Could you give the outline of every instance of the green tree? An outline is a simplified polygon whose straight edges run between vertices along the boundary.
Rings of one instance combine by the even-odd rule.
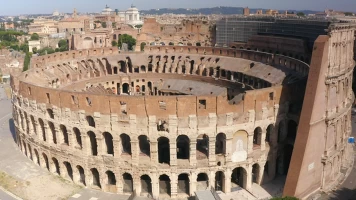
[[[38,50],[35,46],[33,49],[32,47],[32,51],[35,55],[36,54]]]
[[[345,16],[351,16],[355,15],[351,12],[345,12],[345,14],[344,12]]]
[[[118,44],[114,39],[111,43],[113,47],[118,45]]]
[[[297,16],[304,17],[305,17],[305,14],[303,12],[299,12],[298,11]]]
[[[55,50],[53,48],[49,47],[44,47],[46,48],[43,48],[37,51],[37,52],[41,57],[43,55],[55,53]]]
[[[59,51],[61,52],[66,51],[70,50],[69,49],[68,45],[67,40],[61,39],[58,43]]]
[[[20,46],[20,50],[26,53],[29,52],[29,48],[28,44],[23,44]]]
[[[33,33],[31,36],[31,40],[39,40],[39,35],[37,33]]]
[[[27,71],[29,68],[31,57],[31,53],[27,52],[25,57],[24,62],[23,71]]]
[[[118,42],[118,46],[121,48],[123,43],[126,43],[128,45],[128,49],[131,50],[133,50],[133,48],[136,44],[136,39],[135,39],[130,35],[126,34],[122,34],[124,35],[121,35]]]
[[[106,28],[107,26],[106,22],[101,22],[101,24],[102,28]]]

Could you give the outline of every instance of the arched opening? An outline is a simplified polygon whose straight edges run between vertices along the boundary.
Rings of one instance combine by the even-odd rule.
[[[63,143],[69,146],[68,132],[67,131],[66,127],[64,125],[60,125],[60,129],[62,133],[63,139]]]
[[[88,136],[90,140],[91,148],[91,153],[93,156],[97,156],[97,145],[96,136],[94,132],[90,131],[89,133],[88,131]]]
[[[225,188],[225,176],[223,172],[221,171],[219,171],[215,173],[215,190],[218,191],[226,192],[224,188]]]
[[[158,153],[159,163],[166,164],[170,164],[170,148],[169,139],[165,137],[160,137],[158,140]]]
[[[178,193],[182,194],[186,194],[188,196],[190,195],[189,188],[189,178],[188,174],[180,174],[178,177]]]
[[[45,167],[48,168],[46,169],[50,171],[49,161],[47,155],[43,153],[42,155],[45,162]]]
[[[75,136],[76,139],[76,143],[75,148],[82,149],[82,143],[81,134],[78,128],[73,128],[73,132]]]
[[[130,137],[126,134],[121,134],[120,136],[122,147],[122,154],[126,154],[131,155],[131,141]]]
[[[46,135],[45,130],[44,123],[42,119],[39,119],[39,123],[41,128],[42,136],[43,141],[46,141]]]
[[[144,51],[144,49],[146,45],[145,41],[144,43],[143,41],[140,45],[140,50],[143,51]]]
[[[232,189],[231,190],[232,192],[235,191],[239,190],[241,188],[245,188],[246,190],[247,177],[247,173],[245,169],[241,167],[239,167],[234,169],[232,174],[231,177],[231,185]]]
[[[52,122],[48,122],[48,124],[52,134],[53,143],[56,144],[57,144],[57,140],[54,124]]]
[[[56,174],[60,175],[60,168],[58,160],[56,158],[52,158],[52,161],[54,166],[53,173],[58,173]]]
[[[278,143],[283,143],[286,138],[285,129],[285,125],[284,121],[282,121],[279,123],[278,132],[278,140],[277,138]]]
[[[115,175],[112,171],[108,171],[106,172],[107,178],[107,184],[110,186],[116,186],[116,179]]]
[[[112,136],[110,133],[106,132],[103,133],[103,134],[106,146],[106,153],[109,154],[114,155],[113,137]]]
[[[208,159],[209,149],[209,140],[208,136],[204,134],[205,135],[199,135],[197,139],[196,148],[196,158],[197,160],[201,160]]]
[[[70,163],[69,162],[65,162],[63,163],[66,168],[68,178],[69,177],[73,182],[73,171]]]
[[[146,68],[143,64],[140,69],[140,73],[146,73]]]
[[[90,170],[92,174],[92,186],[101,188],[100,179],[99,173],[97,169],[95,168],[93,168]]]
[[[84,185],[85,187],[86,185],[85,176],[84,169],[80,166],[78,164],[77,169],[79,174],[78,181],[80,183]]]
[[[35,155],[36,160],[35,160],[38,165],[41,166],[40,161],[39,154],[37,150],[38,149],[34,149]]]
[[[198,42],[197,41],[196,46],[201,46],[201,44],[202,43]]]
[[[52,109],[47,109],[47,114],[49,118],[54,119],[54,113]]]
[[[177,159],[189,159],[190,149],[190,142],[189,138],[185,135],[179,135],[176,141],[177,149]]]
[[[273,131],[273,125],[272,124],[268,126],[266,132],[266,137],[265,141],[271,145],[271,138]]]
[[[259,177],[260,167],[257,163],[253,165],[252,168],[252,182],[258,184],[260,183]]]
[[[166,175],[164,174],[159,177],[159,187],[160,195],[165,196],[170,196],[171,194],[171,189],[170,178]]]
[[[87,119],[88,126],[90,126],[95,128],[95,122],[93,117],[91,116],[86,116],[86,121]]]
[[[129,87],[130,87],[128,83],[125,83],[122,85],[123,91],[124,94],[129,94]]]
[[[136,85],[135,90],[136,93],[140,93],[141,91],[141,89],[139,85]]]
[[[127,173],[126,173],[124,174],[123,175],[123,192],[126,193],[132,193],[133,191],[133,180],[131,174]]]
[[[138,137],[139,141],[140,154],[143,155],[150,156],[150,144],[148,139],[147,136],[143,135],[142,135]]]
[[[29,143],[28,146],[29,155],[28,155],[31,160],[33,160],[33,157],[31,147]]]
[[[253,143],[253,148],[255,149],[259,149],[261,147],[262,133],[262,129],[259,127],[258,127],[254,130]]]
[[[31,114],[30,120],[31,118],[31,122],[33,129],[34,133],[37,135],[38,134],[37,131],[35,123],[35,120],[33,116]]]
[[[288,141],[289,141],[293,143],[294,143],[295,139],[296,139],[297,131],[297,123],[295,121],[291,120],[289,120],[288,125],[288,131],[287,135]]]
[[[219,133],[216,137],[215,153],[218,154],[226,154],[226,135],[223,133]]]
[[[141,183],[141,194],[143,197],[143,194],[148,194],[152,195],[152,183],[151,179],[148,175],[144,175],[140,177]]]
[[[197,180],[197,191],[202,191],[208,189],[209,185],[209,179],[207,174],[205,173],[200,173],[199,175],[198,173]]]
[[[169,42],[169,46],[174,46],[174,43],[173,42]]]
[[[114,74],[118,74],[118,67],[114,66],[113,68]]]

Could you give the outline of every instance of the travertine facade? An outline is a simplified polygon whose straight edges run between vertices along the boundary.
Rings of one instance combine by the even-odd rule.
[[[306,102],[303,109],[300,122],[299,118],[303,100],[309,102],[310,91],[311,77],[307,84],[307,93],[304,97],[305,79],[309,72],[309,65],[299,60],[285,56],[250,50],[184,46],[147,46],[142,53],[121,53],[115,48],[103,48],[52,54],[31,59],[32,69],[12,79],[15,124],[18,144],[25,154],[41,166],[79,184],[116,193],[130,193],[134,191],[139,195],[151,195],[156,198],[161,197],[179,198],[194,195],[194,192],[212,187],[227,193],[239,186],[249,191],[253,182],[259,184],[266,183],[278,176],[288,174],[285,193],[303,197],[315,188],[299,188],[307,181],[323,181],[323,189],[329,185],[328,174],[323,173],[319,178],[303,174],[303,180],[295,180],[294,174],[305,173],[305,163],[298,161],[300,155],[309,160],[310,156],[299,153],[304,149],[310,152],[309,146],[318,146],[320,141],[304,143],[304,133],[324,133],[327,141],[334,141],[338,133],[318,129],[302,132],[307,125]],[[348,84],[339,97],[327,104],[331,110],[325,114],[335,119],[335,113],[347,111],[339,120],[340,130],[350,124],[350,119],[348,103],[351,98]],[[324,161],[329,159],[323,150],[314,154],[316,171]],[[340,59],[340,65],[334,62],[336,66],[342,66],[342,77],[352,80],[346,71],[352,67]],[[319,52],[312,56],[312,75],[318,66]],[[339,162],[344,165],[351,156],[345,151]],[[344,148],[346,143],[339,143],[338,148],[329,151],[340,153]],[[336,43],[344,39],[331,36],[332,40]],[[340,168],[332,168],[336,175]],[[317,40],[315,51],[320,51]],[[299,122],[303,123],[302,128],[297,129]],[[349,42],[344,42],[348,47],[352,48]],[[327,51],[322,56],[330,57]],[[345,139],[349,131],[344,134]]]

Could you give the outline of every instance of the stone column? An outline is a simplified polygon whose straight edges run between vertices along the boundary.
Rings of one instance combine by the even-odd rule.
[[[266,136],[267,132],[266,129],[262,129],[261,140],[261,151],[264,151],[266,148]]]
[[[119,194],[123,194],[123,186],[124,188],[123,183],[123,176],[118,176],[120,177],[116,177],[117,183],[116,184],[117,190]]]
[[[253,152],[253,135],[248,135],[248,140],[247,145],[248,149],[247,147],[247,153],[249,154]]]
[[[35,119],[34,121],[35,133],[39,141],[43,141],[42,130],[39,124],[38,120]]]
[[[216,137],[212,137],[210,138],[209,139],[209,166],[215,166],[216,164],[215,149]]]
[[[178,190],[178,178],[177,174],[175,174],[170,177],[171,181],[170,179],[171,189],[171,198],[173,199],[177,198]]]
[[[190,186],[189,190],[190,192],[190,196],[192,196],[196,193],[194,193],[197,189],[197,174],[196,172],[192,172],[192,173],[189,180],[190,180]]]
[[[157,165],[158,163],[158,143],[155,141],[150,141],[150,155],[152,164]],[[153,188],[153,185],[152,186]]]
[[[176,142],[174,139],[174,142],[170,142],[170,166],[177,166],[177,157]]]
[[[248,165],[246,171],[247,175],[246,176],[246,188],[244,189],[249,190],[252,186],[252,165]]]
[[[131,144],[132,158],[132,164],[136,166],[138,166],[139,162],[139,152],[140,154],[139,145],[137,138],[134,139],[136,140],[131,140]]]
[[[225,172],[225,186],[224,184],[225,188],[224,189],[225,193],[230,193],[231,191],[231,180],[232,170],[228,168]]]
[[[113,146],[114,154],[114,158],[120,158],[121,154],[120,150],[121,148],[120,149],[121,145],[120,140],[116,139],[113,139]]]
[[[259,163],[259,173],[258,180],[257,184],[261,185],[263,183],[264,171],[265,166],[264,163]]]
[[[82,142],[82,151],[83,151],[85,155],[91,156],[92,155],[91,146],[90,140],[89,136],[88,136],[85,134],[81,134]]]
[[[49,144],[51,145],[54,144],[53,141],[53,137],[51,129],[49,127],[48,123],[45,123],[44,125],[46,140],[48,143]]]
[[[209,180],[208,183],[209,181],[208,190],[212,187],[215,188],[215,171],[210,171],[210,173],[207,173],[207,174],[209,178]]]
[[[134,175],[133,180],[134,190],[138,196],[140,195],[142,190],[140,181],[140,177],[138,175]]]
[[[233,153],[232,150],[232,144],[233,138],[227,138],[226,141],[226,163],[232,162],[231,161],[231,157]]]
[[[196,157],[196,145],[197,143],[195,139],[194,141],[190,141],[190,165],[192,166],[196,166],[197,162]]]
[[[106,151],[103,151],[103,147],[102,142],[103,142],[103,138],[96,137],[97,143],[97,156],[106,155]],[[96,136],[98,136],[97,134]]]
[[[152,194],[154,199],[158,199],[159,197],[159,176],[158,178],[157,174],[153,174],[155,175],[151,175],[152,185]]]

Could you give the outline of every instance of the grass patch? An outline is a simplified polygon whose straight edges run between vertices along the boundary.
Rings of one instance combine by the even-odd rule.
[[[1,186],[6,190],[24,199],[26,199],[22,196],[24,196],[22,192],[22,188],[28,185],[30,183],[24,182],[26,181],[21,181],[16,178],[9,175],[5,173],[0,171],[0,186]]]

